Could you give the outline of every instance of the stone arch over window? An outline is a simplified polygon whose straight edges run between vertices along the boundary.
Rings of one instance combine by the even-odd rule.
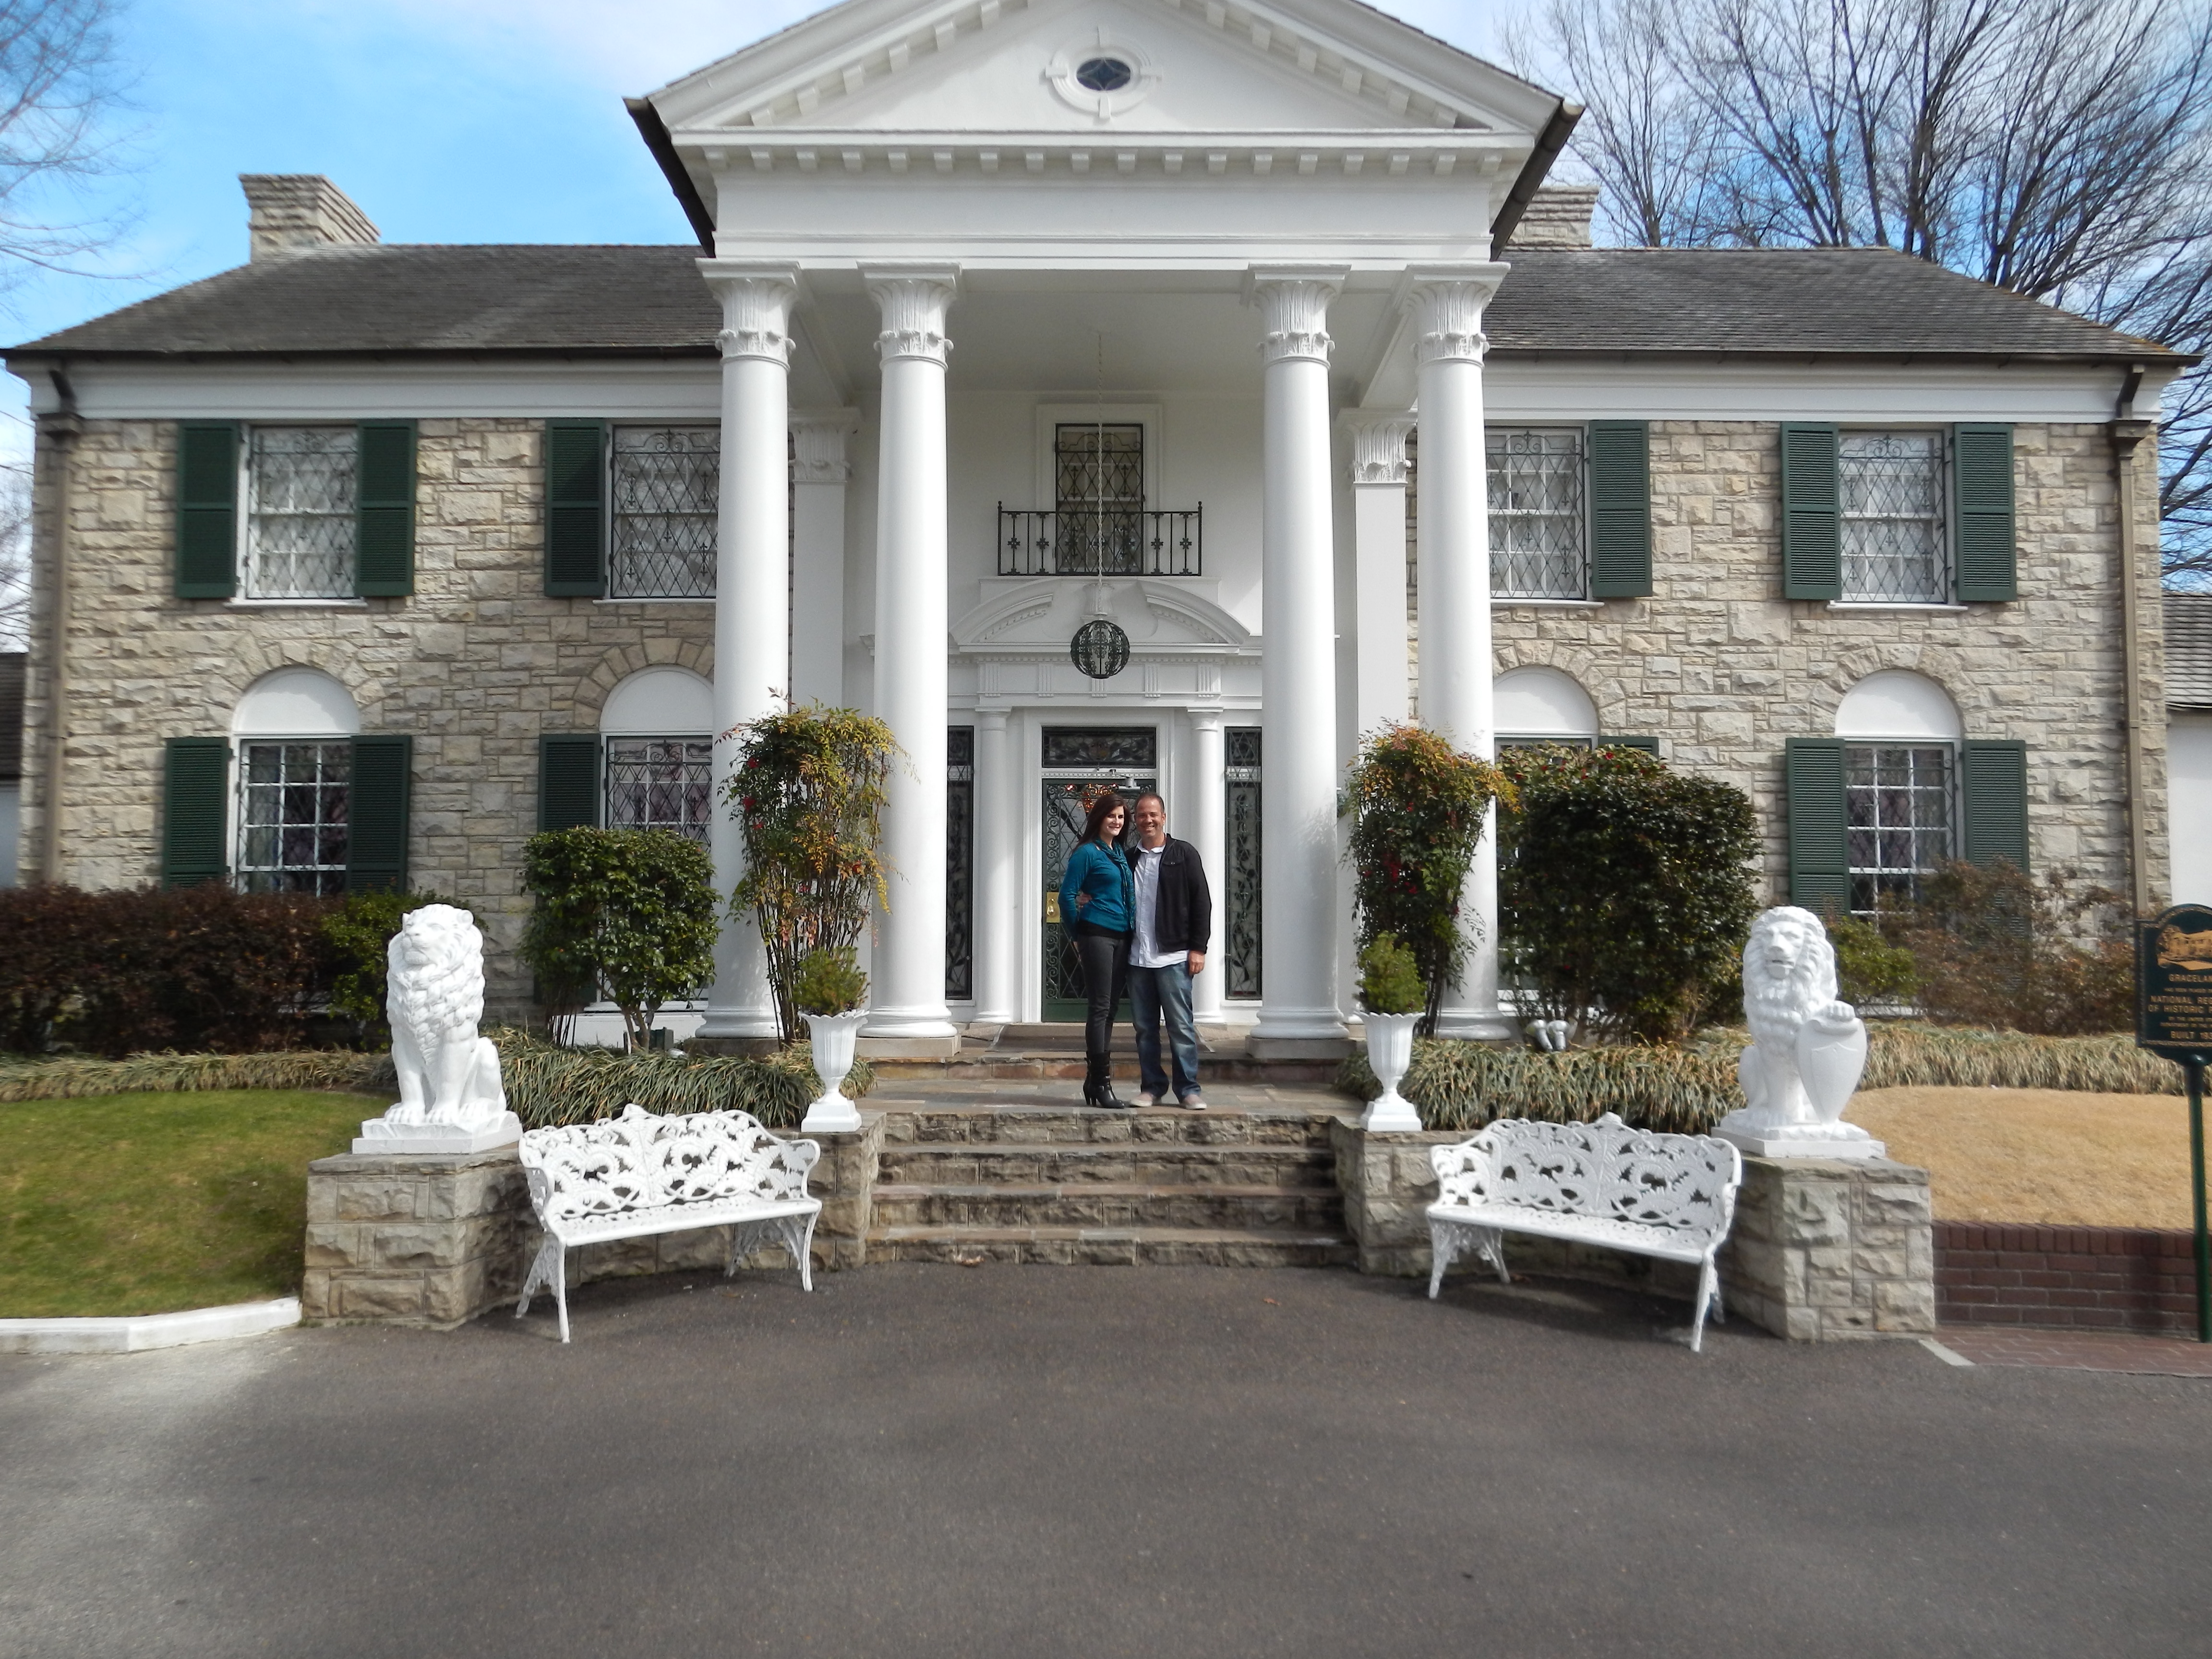
[[[1850,910],[1868,916],[1914,902],[1924,881],[1947,861],[1960,855],[1961,719],[1944,687],[1924,675],[1901,668],[1881,668],[1862,676],[1842,697],[1833,718],[1834,747],[1839,750],[1841,800],[1830,796],[1824,809],[1843,821]],[[1809,773],[1792,784],[1792,810],[1816,817],[1823,809]]]
[[[707,678],[684,666],[661,664],[640,669],[620,680],[607,695],[599,712],[599,726],[604,757],[603,823],[609,828],[671,830],[705,843],[714,809],[712,749],[715,733],[712,688]]]
[[[1933,679],[1905,669],[1882,669],[1862,677],[1842,698],[1834,718],[1833,734],[1846,740],[1957,743],[1963,737],[1960,712],[1944,689]]]
[[[571,707],[579,723],[596,725],[611,694],[629,678],[654,668],[678,668],[710,684],[713,672],[713,649],[710,642],[659,638],[641,643],[609,648],[577,683]]]
[[[1510,670],[1497,678],[1494,689],[1496,728],[1501,740],[1547,739],[1580,744],[1592,743],[1599,734],[1598,712],[1595,702],[1577,679],[1557,667],[1526,666]]]
[[[604,736],[714,736],[712,685],[702,676],[683,666],[659,665],[641,669],[627,676],[609,692],[599,713],[599,728]]]
[[[360,712],[349,691],[333,677],[316,668],[292,666],[276,670],[255,680],[239,697],[232,713],[231,729],[233,736],[337,739],[358,736],[362,729]]]
[[[311,893],[328,896],[347,890],[354,859],[354,774],[362,722],[354,698],[334,677],[318,669],[294,665],[266,672],[246,688],[232,708],[234,799],[228,809],[231,860],[239,884],[248,891]]]

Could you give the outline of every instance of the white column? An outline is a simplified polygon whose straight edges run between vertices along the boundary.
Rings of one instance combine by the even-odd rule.
[[[1415,425],[1411,412],[1353,411],[1343,416],[1352,449],[1352,474],[1354,504],[1356,634],[1355,732],[1363,736],[1380,726],[1407,719],[1410,661],[1407,610],[1406,439]]]
[[[793,702],[845,706],[848,702],[844,684],[846,492],[850,472],[847,441],[860,422],[856,410],[794,410],[789,422],[792,438],[792,602],[789,684]]]
[[[721,799],[721,785],[733,769],[739,744],[733,730],[775,709],[787,689],[787,395],[790,309],[796,294],[796,267],[758,267],[718,260],[701,260],[701,271],[722,303],[721,442],[714,675],[715,802],[709,839],[717,889],[726,896],[743,875],[742,840]],[[715,976],[700,1036],[771,1047],[780,1036],[763,950],[755,921],[749,916],[723,920],[715,952]]]
[[[1418,372],[1419,705],[1423,723],[1465,752],[1494,759],[1493,667],[1482,362],[1487,343],[1481,331],[1481,311],[1506,271],[1500,264],[1413,269],[1406,299],[1414,327]],[[1461,982],[1445,996],[1438,1035],[1474,1038],[1510,1037],[1513,1026],[1498,1007],[1496,820],[1493,808],[1463,891],[1462,911],[1474,932]]]
[[[1264,314],[1264,428],[1262,524],[1262,720],[1266,781],[1261,801],[1263,1003],[1249,1045],[1256,1057],[1323,1056],[1344,1051],[1346,1033],[1336,1005],[1336,734],[1333,511],[1327,312],[1346,272],[1308,268],[1255,267],[1249,296]]]
[[[878,919],[865,1052],[878,1055],[951,1054],[959,1042],[945,998],[946,726],[948,716],[948,550],[945,372],[950,344],[944,330],[957,276],[951,267],[884,267],[862,271],[881,318],[882,401],[877,559],[875,705],[905,753],[892,770],[883,825],[890,906]]]
[[[975,1018],[979,1023],[1007,1024],[1017,1020],[1020,990],[1020,841],[1018,825],[1019,781],[1016,775],[1006,711],[979,710],[975,716],[975,866],[974,874],[975,927]]]
[[[1224,1021],[1228,935],[1225,799],[1224,716],[1218,711],[1195,711],[1189,715],[1191,773],[1179,781],[1170,823],[1171,832],[1193,844],[1205,869],[1213,901],[1213,924],[1206,969],[1193,981],[1194,1017],[1201,1023],[1219,1024]]]

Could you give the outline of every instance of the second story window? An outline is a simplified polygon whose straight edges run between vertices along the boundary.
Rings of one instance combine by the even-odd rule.
[[[246,481],[248,501],[243,591],[249,599],[350,598],[356,590],[358,433],[350,426],[256,426],[248,430]]]
[[[1844,431],[1838,435],[1838,464],[1842,596],[1845,600],[1941,604],[1953,598],[1947,550],[1945,435],[1941,430],[1908,431]]]
[[[616,427],[611,445],[611,526],[607,592],[610,598],[713,598],[715,589],[720,431],[714,426]]]
[[[1489,525],[1493,593],[1498,597],[1579,599],[1588,597],[1589,582],[1585,535],[1583,431],[1577,428],[1492,428],[1486,433]]]
[[[1060,543],[1058,563],[1061,571],[1139,574],[1145,569],[1142,551],[1145,468],[1142,424],[1059,424],[1055,434],[1055,503]]]

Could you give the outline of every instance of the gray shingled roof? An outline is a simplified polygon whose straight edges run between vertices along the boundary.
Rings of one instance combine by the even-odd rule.
[[[2166,699],[2171,707],[2212,709],[2212,593],[2181,593],[2168,592],[2162,595],[2165,640]]]
[[[149,356],[508,352],[711,356],[720,318],[696,271],[693,246],[400,246],[337,248],[238,268],[10,350]],[[1898,253],[1876,250],[1701,251],[1698,250],[1510,250],[1513,270],[1485,317],[1493,349],[1504,353],[1716,353],[1971,356],[2112,361],[2161,356],[2161,348]]]
[[[21,774],[23,714],[27,655],[21,652],[0,653],[0,781],[19,779]]]

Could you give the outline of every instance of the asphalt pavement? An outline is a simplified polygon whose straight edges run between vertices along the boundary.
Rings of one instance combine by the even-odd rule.
[[[1486,1655],[2176,1655],[2212,1652],[2212,1380],[1952,1365],[1914,1342],[1795,1346],[1732,1323],[1687,1352],[1680,1307],[1587,1285],[1455,1285],[1432,1304],[1416,1285],[1336,1271],[892,1266],[822,1275],[810,1297],[788,1275],[682,1276],[589,1285],[574,1296],[575,1342],[559,1346],[549,1316],[493,1315],[456,1334],[322,1329],[136,1356],[0,1359],[0,1653],[10,1656],[991,1656]]]

